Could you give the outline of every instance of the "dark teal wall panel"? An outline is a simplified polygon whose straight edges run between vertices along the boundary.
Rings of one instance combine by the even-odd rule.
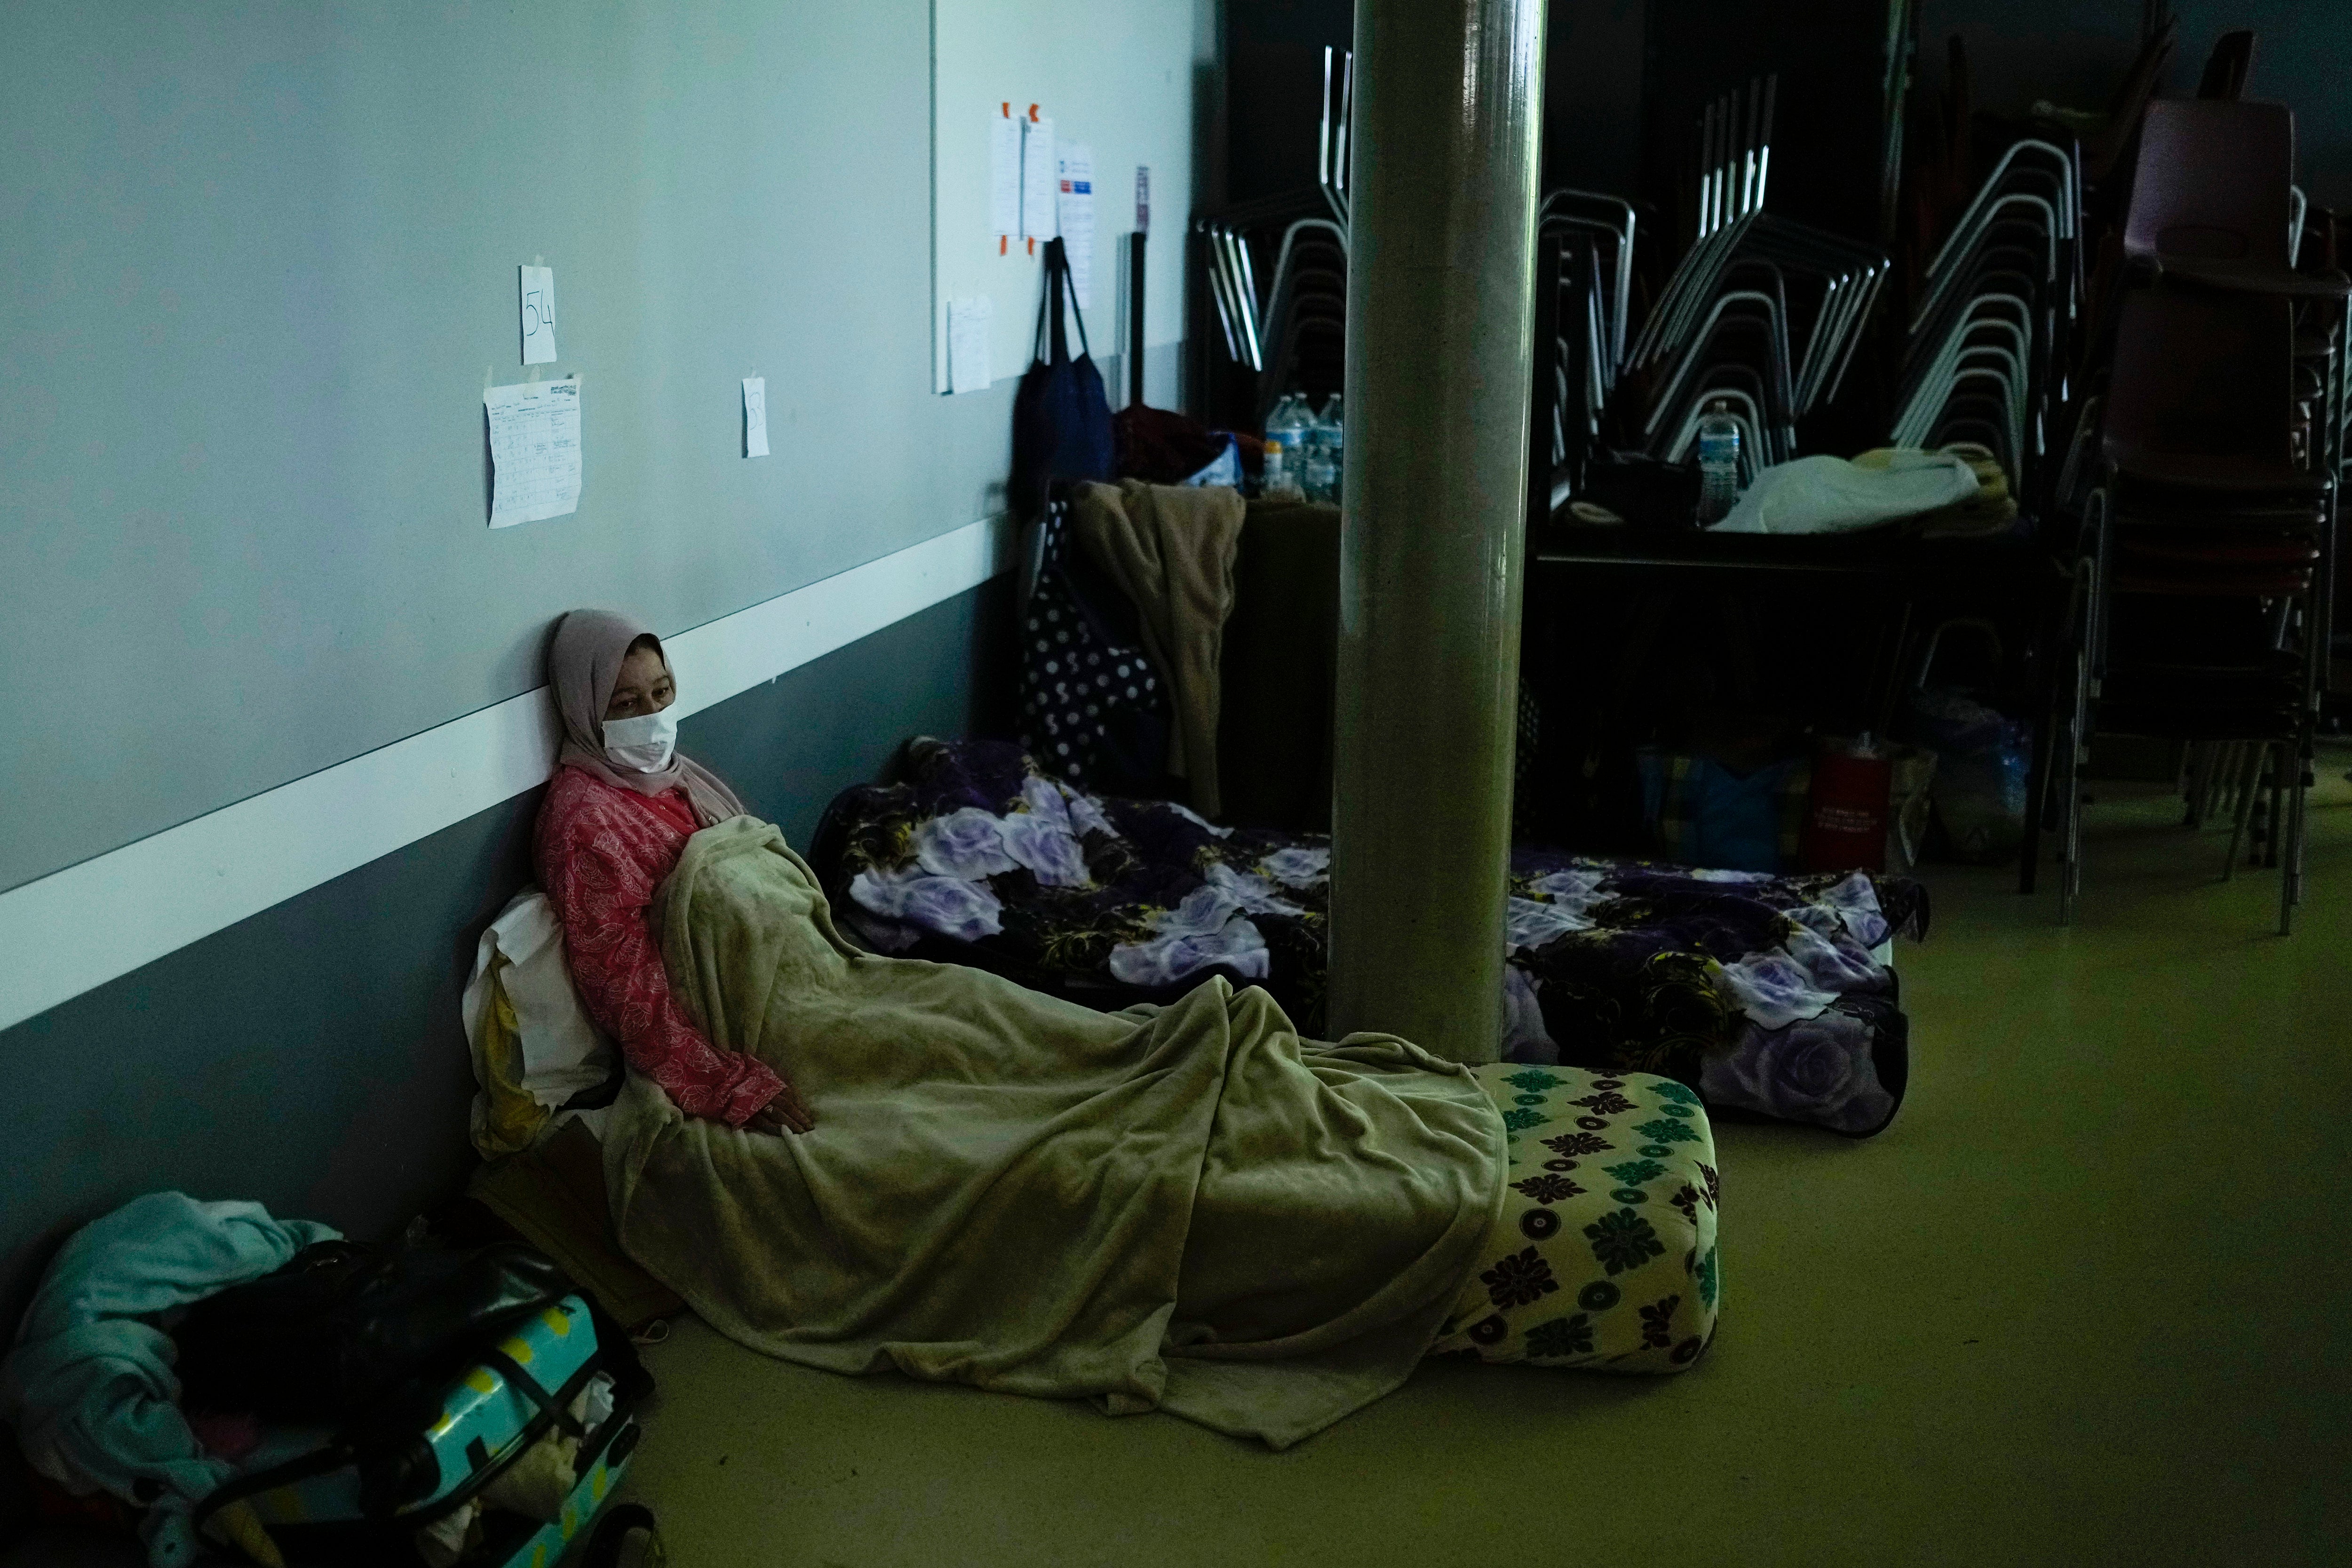
[[[458,1186],[472,1160],[465,1127],[473,1088],[457,1007],[480,931],[529,875],[535,792],[466,820],[0,1034],[0,1300],[7,1323],[53,1244],[74,1226],[144,1191],[174,1187],[205,1198],[245,1197],[367,1236],[382,1232]],[[908,734],[996,731],[1009,710],[1009,679],[988,651],[1006,647],[1010,579],[999,578],[698,715],[682,726],[682,744],[734,781],[750,805],[804,846],[826,801],[842,787],[873,776]]]

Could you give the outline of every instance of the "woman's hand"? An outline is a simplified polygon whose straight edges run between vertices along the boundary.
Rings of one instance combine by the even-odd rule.
[[[753,1113],[744,1123],[745,1130],[781,1136],[787,1131],[800,1134],[814,1129],[814,1119],[793,1086],[788,1080],[771,1100]]]

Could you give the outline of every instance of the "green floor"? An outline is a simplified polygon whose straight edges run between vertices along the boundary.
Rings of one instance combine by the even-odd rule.
[[[1089,1409],[890,1379],[849,1380],[761,1358],[689,1321],[653,1359],[664,1389],[628,1489],[656,1506],[679,1567],[1049,1564],[1614,1564],[1650,1563],[2291,1564],[2352,1561],[2345,1480],[2352,1443],[2352,1336],[2341,1153],[2352,1067],[2352,798],[2335,752],[2314,807],[2309,894],[2295,937],[2275,937],[2275,872],[2216,883],[2222,839],[2183,834],[2173,801],[2110,799],[2094,807],[2086,907],[2077,928],[2058,930],[2050,896],[2019,900],[2007,872],[1932,868],[1936,929],[1899,959],[1913,1024],[1914,1089],[1892,1130],[1862,1145],[1788,1127],[1723,1126],[1725,1314],[1713,1353],[1689,1374],[1654,1381],[1445,1364],[1292,1453],[1276,1456],[1159,1415],[1111,1420]]]

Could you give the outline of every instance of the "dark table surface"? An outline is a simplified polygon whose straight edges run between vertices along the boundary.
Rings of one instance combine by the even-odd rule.
[[[2031,535],[2007,534],[1989,539],[1927,540],[1884,530],[1837,535],[1728,534],[1629,526],[1554,525],[1540,530],[1530,542],[1529,565],[1541,568],[1584,567],[1846,574],[1884,578],[1914,578],[1924,587],[1943,585],[1972,591],[2007,586],[2021,590],[2048,580],[2047,552]]]

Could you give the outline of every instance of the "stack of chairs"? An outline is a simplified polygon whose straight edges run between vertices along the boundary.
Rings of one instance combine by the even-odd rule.
[[[1643,406],[1631,416],[1643,447],[1653,457],[1675,462],[1689,453],[1698,421],[1712,402],[1724,400],[1743,427],[1743,447],[1769,465],[1797,456],[1796,424],[1822,401],[1835,396],[1891,264],[1883,251],[1753,208],[1703,236],[1676,268],[1621,368]]]
[[[1260,416],[1284,394],[1305,385],[1336,387],[1344,350],[1348,241],[1345,226],[1327,216],[1320,192],[1287,195],[1200,219],[1194,224],[1204,279],[1227,358],[1256,374]],[[1275,257],[1270,288],[1260,289],[1258,259],[1269,250]]]
[[[1889,439],[1894,446],[1934,448],[1962,439],[1984,446],[1998,457],[2017,494],[2030,493],[2046,449],[2053,406],[2066,398],[2064,366],[2083,295],[2082,179],[2076,154],[2042,140],[2024,139],[2009,147],[1925,271],[1909,329]]]
[[[2057,756],[2062,921],[2074,918],[2083,870],[2079,767],[2095,734],[2126,733],[2193,742],[2192,822],[2216,773],[2235,764],[2236,826],[2227,868],[2235,865],[2252,802],[2268,794],[2271,860],[2281,867],[2280,931],[2288,933],[2301,893],[2305,789],[2332,624],[2339,493],[2345,461],[2345,347],[2352,279],[2292,269],[2292,119],[2283,106],[2220,100],[2158,100],[2148,109],[2124,243],[2133,285],[2120,302],[2109,388],[2096,408],[2096,467],[2075,562],[2075,635],[2062,658],[2073,676]]]
[[[1295,220],[1284,229],[1265,315],[1267,352],[1260,380],[1258,416],[1261,426],[1282,394],[1305,387],[1335,388],[1343,381],[1346,321],[1348,240],[1346,229],[1329,218],[1311,216]]]
[[[1323,79],[1318,126],[1318,185],[1332,216],[1344,226],[1349,220],[1348,153],[1352,100],[1352,51],[1338,51],[1326,45],[1323,56]]]
[[[1821,402],[1835,396],[1891,264],[1884,252],[1766,212],[1776,79],[1762,79],[1707,109],[1696,131],[1696,239],[1662,289],[1637,340],[1618,355],[1612,368],[1611,417],[1636,447],[1656,458],[1680,462],[1694,447],[1698,422],[1719,401],[1741,427],[1743,481],[1761,467],[1797,456],[1797,424]]]
[[[1335,388],[1342,380],[1348,245],[1348,121],[1352,97],[1352,55],[1326,48],[1317,186],[1232,208],[1194,222],[1202,270],[1227,358],[1255,374],[1260,423],[1283,394],[1304,387]],[[1258,265],[1268,252],[1275,258],[1267,287],[1258,284]]]
[[[1702,238],[1739,216],[1761,210],[1770,169],[1770,151],[1777,97],[1778,75],[1759,79],[1706,106],[1696,129],[1698,155],[1695,196],[1696,237]]]
[[[1627,353],[1638,216],[1632,202],[1611,195],[1560,187],[1547,195],[1538,216],[1534,416],[1538,427],[1533,483],[1555,500],[1533,515],[1539,522],[1582,483],[1585,466],[1601,447],[1602,416]]]

